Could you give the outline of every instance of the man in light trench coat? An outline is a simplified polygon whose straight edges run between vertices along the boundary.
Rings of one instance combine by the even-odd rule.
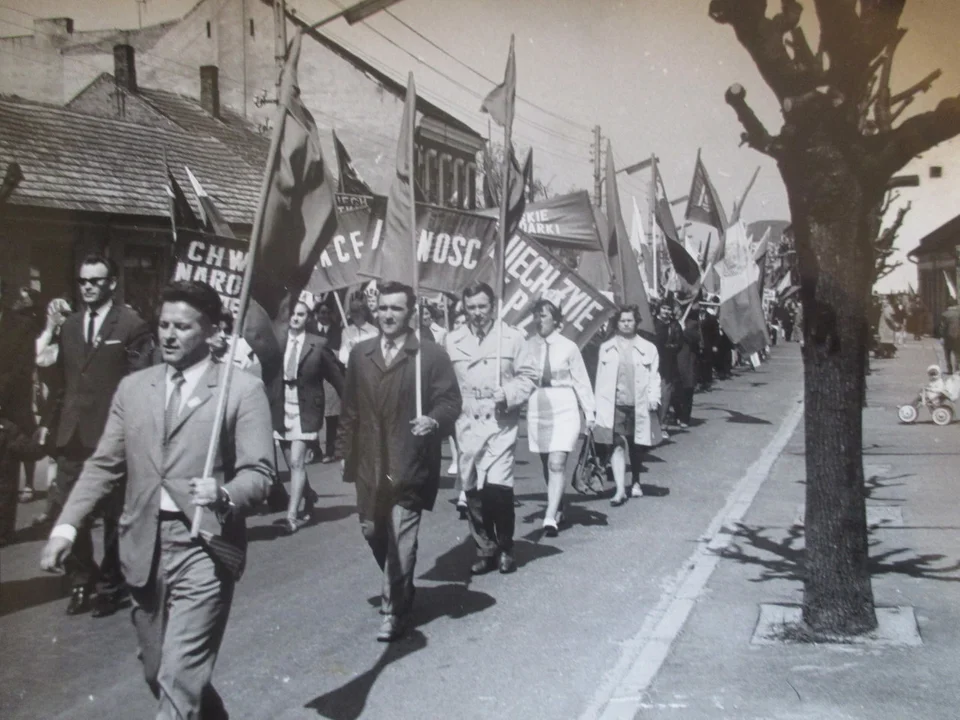
[[[519,330],[504,324],[502,330],[500,362],[503,376],[499,385],[497,375],[497,330],[495,322],[495,296],[490,286],[483,282],[470,285],[463,292],[463,304],[468,323],[446,336],[445,347],[453,364],[463,399],[462,411],[456,423],[456,437],[459,450],[459,470],[462,488],[466,491],[470,530],[478,549],[478,558],[471,568],[472,574],[483,574],[498,568],[502,574],[513,572],[516,568],[513,552],[513,538],[515,522],[514,497],[514,479],[515,451],[521,407],[536,388],[538,369],[521,351],[525,338]]]

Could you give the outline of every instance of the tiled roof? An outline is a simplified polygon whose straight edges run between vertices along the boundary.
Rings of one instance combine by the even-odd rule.
[[[164,115],[186,131],[192,134],[204,134],[218,139],[258,170],[265,166],[269,145],[269,138],[257,133],[253,126],[240,115],[221,104],[221,118],[217,119],[204,110],[197,100],[168,91],[148,88],[138,88],[137,94],[148,102]]]
[[[0,98],[0,167],[18,161],[25,177],[8,201],[12,205],[164,217],[168,216],[164,154],[179,183],[189,192],[190,186],[183,168],[187,164],[222,208],[228,222],[252,224],[261,178],[261,171],[250,166],[221,142],[214,138],[102,118],[9,98]]]

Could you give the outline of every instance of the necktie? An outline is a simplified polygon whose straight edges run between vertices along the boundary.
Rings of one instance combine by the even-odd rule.
[[[549,353],[549,344],[544,343],[545,348],[544,355],[544,359],[541,382],[541,387],[550,387],[551,385],[552,376]]]
[[[292,338],[289,342],[289,351],[285,371],[285,378],[289,381],[296,380],[297,376],[298,366],[297,358],[298,340]]]
[[[86,343],[89,348],[94,344],[94,334],[95,320],[97,316],[97,312],[92,310],[89,313],[86,334]]]
[[[388,366],[391,364],[396,352],[396,345],[394,341],[389,339],[385,341],[385,349],[384,358],[386,366]]]
[[[178,371],[173,374],[171,379],[173,383],[173,389],[166,405],[164,421],[164,444],[166,444],[170,433],[176,421],[180,411],[182,387],[185,381],[182,372]]]

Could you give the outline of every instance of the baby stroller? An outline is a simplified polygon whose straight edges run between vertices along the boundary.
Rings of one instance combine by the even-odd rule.
[[[954,405],[960,398],[960,374],[949,375],[945,380],[941,375],[939,365],[932,365],[927,368],[928,380],[912,403],[900,406],[898,410],[898,417],[902,423],[909,424],[917,421],[920,406],[925,407],[930,413],[934,423],[941,426],[949,425],[953,421],[955,413]]]

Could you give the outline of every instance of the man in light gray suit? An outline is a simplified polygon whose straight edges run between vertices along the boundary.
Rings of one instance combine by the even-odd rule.
[[[60,570],[78,530],[101,498],[126,479],[124,509],[119,521],[120,562],[134,601],[133,620],[137,632],[146,679],[159,704],[157,719],[174,720],[224,718],[229,717],[210,681],[230,610],[235,581],[243,570],[246,546],[244,511],[265,499],[274,472],[271,417],[262,382],[247,373],[233,374],[216,461],[217,477],[202,477],[217,401],[218,380],[225,367],[211,361],[208,341],[215,334],[221,314],[220,298],[212,288],[199,282],[177,282],[164,289],[158,335],[164,363],[127,376],[121,382],[113,399],[105,429],[95,453],[87,460],[44,549],[40,566],[49,571]],[[205,507],[200,538],[191,538],[190,526],[195,506]]]

